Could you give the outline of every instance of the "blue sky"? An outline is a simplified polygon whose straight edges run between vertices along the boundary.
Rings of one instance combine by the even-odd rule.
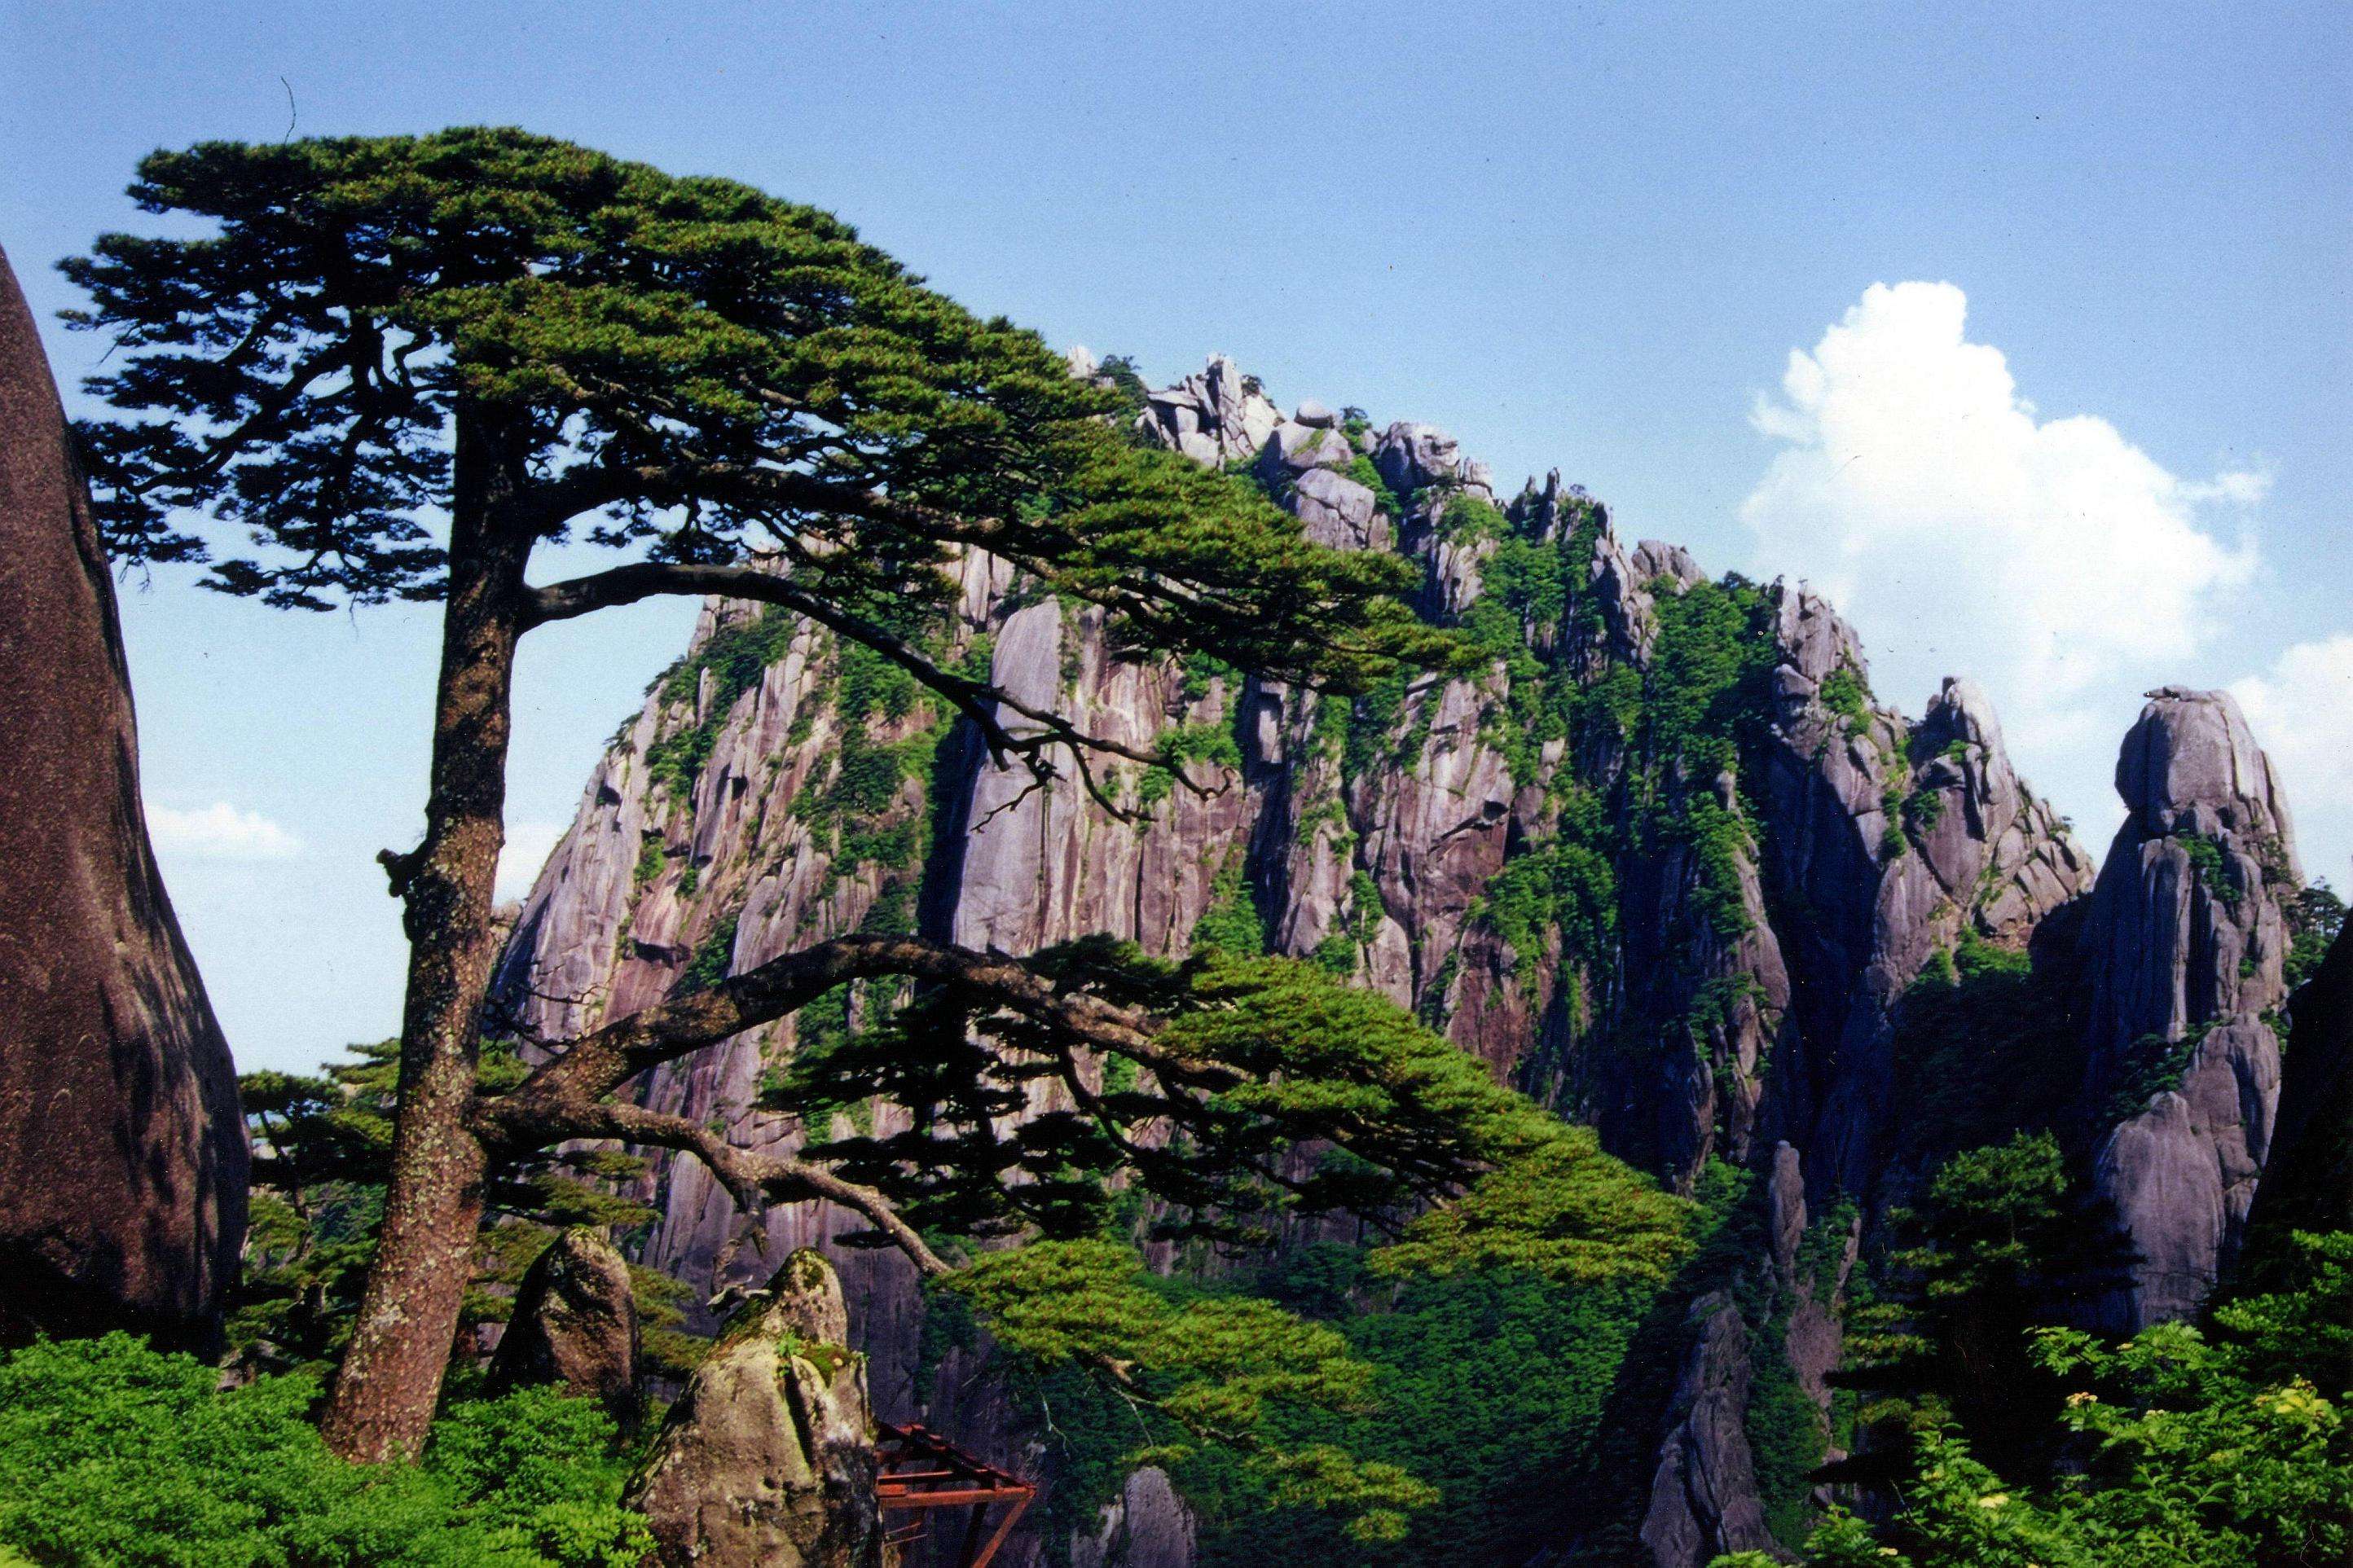
[[[2106,771],[2147,685],[2236,686],[2289,775],[2310,872],[2353,880],[2353,37],[2336,6],[1077,6],[0,3],[0,239],[43,315],[74,301],[50,263],[138,217],[119,195],[142,152],[207,138],[273,139],[314,134],[513,122],[682,171],[723,173],[837,211],[963,300],[1171,377],[1229,352],[1286,403],[1308,395],[1444,425],[1509,482],[1555,466],[1609,501],[1626,532],[1689,543],[1707,565],[1836,584],[1873,652],[1878,689],[1915,712],[1943,672],[1980,674],[2003,709],[2022,770],[2103,847],[2116,817]],[[124,593],[151,804],[170,883],[242,1064],[295,1066],[396,1028],[401,947],[373,852],[417,835],[435,626],[417,610],[294,617],[201,594],[168,571]],[[684,639],[691,607],[657,605],[536,634],[524,655],[512,810],[518,838],[543,844],[567,817],[598,745]],[[100,346],[52,329],[50,351],[69,384]]]

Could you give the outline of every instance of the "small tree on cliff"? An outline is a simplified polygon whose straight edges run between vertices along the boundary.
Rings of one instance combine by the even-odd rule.
[[[993,1201],[1013,1163],[1135,1168],[1228,1215],[1327,1194],[1432,1212],[1408,1226],[1404,1258],[1531,1261],[1573,1276],[1654,1268],[1675,1246],[1674,1205],[1391,1013],[1369,1031],[1341,994],[1284,970],[1164,969],[1098,948],[1023,962],[903,936],[841,936],[568,1040],[519,1085],[487,1093],[477,1079],[516,644],[534,627],[657,595],[722,595],[783,606],[902,668],[968,721],[998,762],[1096,788],[1092,756],[1159,763],[949,667],[938,632],[959,554],[987,551],[1048,588],[1103,608],[1119,647],[1208,652],[1266,677],[1344,691],[1460,652],[1398,601],[1415,572],[1393,556],[1322,550],[1265,500],[1172,456],[1135,449],[1113,425],[1118,395],[1075,379],[1035,335],[965,312],[828,216],[721,179],[681,178],[512,130],[459,130],[428,136],[200,147],[146,159],[132,194],[145,210],[206,221],[206,238],[107,237],[65,268],[93,299],[77,324],[113,333],[120,352],[90,386],[123,416],[83,431],[111,547],[125,561],[211,561],[211,586],[287,608],[438,599],[446,622],[423,843],[384,858],[412,945],[400,1053],[399,1109],[381,1242],[323,1423],[338,1451],[368,1459],[415,1453],[427,1430],[449,1350],[487,1181],[500,1165],[567,1140],[608,1138],[691,1152],[743,1201],[826,1198],[857,1212],[929,1274],[951,1273],[902,1208],[1051,1227],[1059,1179]],[[988,1031],[1071,1087],[1080,1109],[1049,1124],[1068,1145],[1001,1163],[988,1183],[944,1173],[935,1149],[842,1150],[838,1158],[761,1155],[616,1097],[637,1074],[790,1012],[847,981],[904,975],[934,999],[902,1033],[907,1096],[940,1101],[932,1142],[987,1161],[993,1078],[958,1047]],[[634,557],[608,571],[537,586],[526,575],[535,547],[578,534]],[[1138,1325],[1100,1322],[1039,1340],[1128,1377]],[[1077,1061],[1122,1058],[1146,1090],[1130,1101],[1090,1093]],[[1312,1139],[1362,1157],[1303,1194],[1291,1150]],[[1148,1112],[1234,1174],[1214,1178],[1136,1130]],[[1020,1273],[999,1263],[974,1286],[986,1308],[1014,1323]],[[202,534],[243,531],[253,547],[214,559]]]

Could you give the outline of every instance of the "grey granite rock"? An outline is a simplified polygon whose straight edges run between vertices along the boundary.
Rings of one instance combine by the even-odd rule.
[[[2090,1045],[2080,1113],[2096,1128],[2123,1117],[2105,1141],[2094,1173],[2095,1188],[2113,1202],[2140,1261],[2133,1267],[2131,1289],[2108,1304],[2108,1322],[2123,1331],[2195,1311],[2236,1251],[2269,1141],[2278,1083],[2277,1043],[2267,1018],[2285,998],[2284,966],[2289,941],[2284,899],[2301,885],[2291,820],[2274,770],[2229,694],[2168,687],[2154,692],[2121,750],[2115,779],[2128,813],[2099,876],[2080,941],[2091,981]],[[2137,1107],[2116,1105],[2119,1094],[2136,1092],[2150,1060],[2204,1033],[2176,1084]]]
[[[2136,1252],[2127,1289],[2106,1308],[2109,1321],[2126,1330],[2194,1315],[2235,1259],[2270,1145],[2281,1080],[2277,1044],[2269,1026],[2254,1017],[2240,1017],[2213,1029],[2200,1041],[2176,1088],[2156,1094],[2142,1110],[2118,1123],[2100,1150],[2094,1170],[2094,1187],[2111,1197]]]
[[[638,1379],[639,1329],[628,1266],[617,1250],[594,1231],[575,1227],[554,1239],[526,1271],[488,1371],[487,1386],[493,1394],[528,1384],[555,1384],[599,1401],[627,1436],[635,1432],[643,1404]]]
[[[801,1250],[789,1257],[766,1289],[739,1311],[671,1408],[624,1501],[647,1517],[664,1568],[881,1568],[886,1560],[865,1360],[849,1347],[848,1313],[832,1267],[816,1251]]]
[[[1745,1416],[1752,1372],[1746,1346],[1747,1330],[1728,1295],[1718,1291],[1700,1299],[1691,1309],[1692,1344],[1677,1384],[1639,1536],[1651,1568],[1703,1568],[1718,1555],[1757,1550],[1788,1561],[1767,1529],[1758,1497]]]
[[[1176,1491],[1167,1474],[1157,1467],[1145,1467],[1128,1476],[1119,1495],[1102,1509],[1093,1533],[1076,1532],[1069,1545],[1070,1568],[1194,1568],[1197,1531],[1194,1512]]]

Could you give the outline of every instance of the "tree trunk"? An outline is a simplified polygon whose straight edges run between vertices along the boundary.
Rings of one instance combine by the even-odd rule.
[[[522,476],[491,416],[461,406],[457,420],[448,585],[425,840],[396,874],[412,948],[406,987],[392,1168],[380,1237],[353,1338],[335,1378],[322,1427],[332,1449],[364,1463],[415,1458],[426,1439],[449,1357],[482,1208],[487,1153],[463,1123],[474,1090],[480,1010],[495,953],[491,915],[501,849],[513,659],[531,535],[508,518]]]

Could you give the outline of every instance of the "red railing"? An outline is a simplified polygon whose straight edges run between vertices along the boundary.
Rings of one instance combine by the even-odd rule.
[[[883,1513],[913,1512],[918,1516],[894,1527],[886,1523],[886,1540],[897,1546],[925,1539],[933,1510],[955,1507],[968,1510],[956,1563],[958,1568],[986,1568],[1037,1492],[1028,1480],[979,1460],[920,1426],[878,1423],[878,1495]],[[1003,1508],[992,1531],[987,1524],[991,1510]]]

